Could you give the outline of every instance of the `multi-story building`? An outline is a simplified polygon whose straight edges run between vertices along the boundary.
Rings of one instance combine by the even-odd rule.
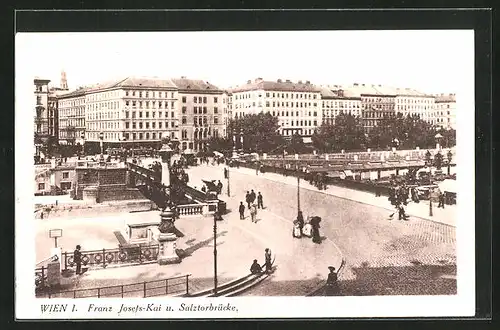
[[[178,124],[178,89],[170,79],[150,78],[129,77],[121,80],[97,85],[86,91],[85,98],[86,143],[96,144],[100,142],[101,136],[105,147],[128,147],[151,146],[157,145],[164,137],[177,138]]]
[[[321,90],[322,114],[322,123],[335,124],[335,118],[341,113],[350,114],[361,119],[362,112],[361,97],[353,94],[340,88],[337,88],[333,87],[322,87]]]
[[[395,98],[396,94],[394,90],[381,85],[373,85],[353,83],[353,85],[343,89],[347,91],[352,95],[359,96],[361,100],[361,107],[362,111],[361,115],[364,128],[367,133],[385,116],[395,115]]]
[[[455,94],[441,94],[435,96],[434,110],[433,112],[432,123],[437,126],[446,129],[456,129],[456,98]]]
[[[227,108],[227,104],[225,101],[225,92],[216,86],[208,82],[182,77],[171,79],[178,91],[179,115],[180,146],[182,150],[186,150],[201,151],[206,150],[206,143],[211,137],[226,136]]]
[[[258,78],[253,81],[248,80],[246,84],[236,87],[231,90],[232,94],[232,114],[233,118],[238,118],[248,114],[255,114],[263,112],[267,112],[278,118],[280,126],[280,134],[290,137],[295,134],[305,137],[311,136],[314,132],[315,128],[321,124],[322,107],[321,98],[321,90],[308,81],[295,83],[288,80],[266,81],[261,78]]]
[[[36,103],[35,102],[34,129],[35,135],[40,138],[45,139],[54,134],[54,129],[52,120],[53,116],[49,111],[49,84],[50,80],[46,79],[34,78],[35,91]]]
[[[59,144],[68,144],[73,145],[78,144],[82,145],[85,141],[85,118],[86,96],[87,88],[80,88],[69,93],[59,95],[58,98],[59,122]]]
[[[408,88],[396,88],[396,96],[395,100],[396,110],[397,113],[401,113],[405,116],[412,116],[417,115],[423,120],[432,123],[433,119],[432,118],[434,106],[434,96],[425,94],[415,90]]]

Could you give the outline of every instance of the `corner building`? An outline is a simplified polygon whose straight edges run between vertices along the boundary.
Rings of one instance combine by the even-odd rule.
[[[434,110],[432,120],[434,125],[446,129],[456,129],[456,94],[440,94],[435,96]]]
[[[77,143],[81,145],[85,142],[85,126],[86,88],[80,88],[73,92],[62,94],[57,97],[57,101],[59,114],[59,140],[60,144],[68,144],[72,145]]]
[[[178,90],[179,114],[179,124],[180,144],[181,150],[204,151],[207,149],[207,142],[211,137],[226,136],[226,127],[228,111],[228,106],[227,93],[213,84],[200,80],[189,79],[185,77],[171,79]]]
[[[178,89],[170,79],[129,77],[123,80],[97,85],[89,89],[86,93],[86,141],[90,143],[99,143],[102,131],[105,147],[118,147],[123,146],[127,148],[146,147],[152,147],[158,144],[164,137],[177,138],[178,124],[177,110],[178,100]]]
[[[350,114],[355,117],[361,118],[362,112],[361,98],[358,96],[342,89],[337,86],[330,87],[321,87],[322,117],[322,123],[329,124],[335,124],[335,118],[341,113]]]
[[[278,118],[280,126],[280,134],[286,137],[290,137],[295,134],[305,137],[310,137],[321,123],[322,108],[320,88],[313,85],[308,81],[295,83],[289,80],[266,81],[261,78],[258,78],[253,81],[248,80],[246,84],[231,89],[232,97],[232,116],[236,119],[244,116],[248,114],[257,114],[263,112],[269,113]]]

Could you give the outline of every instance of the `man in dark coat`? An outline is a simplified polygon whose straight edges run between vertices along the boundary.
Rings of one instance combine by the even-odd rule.
[[[334,296],[338,294],[339,292],[338,279],[338,275],[335,271],[335,267],[331,266],[327,268],[329,268],[330,272],[327,279],[325,289],[325,295],[328,296]]]
[[[244,202],[240,202],[239,208],[240,220],[243,220],[244,219],[244,215],[245,207],[243,203]]]
[[[266,272],[269,273],[272,271],[272,265],[271,254],[271,250],[268,248],[266,248],[265,251],[265,264]]]
[[[444,204],[445,206],[445,197],[444,193],[440,193],[439,196],[438,204],[438,208],[440,207],[444,209],[445,208]]]
[[[217,185],[218,194],[221,194],[223,186],[223,185],[219,179]]]
[[[257,199],[257,206],[259,209],[264,208],[263,205],[263,195],[262,197],[261,192],[258,192]]]
[[[262,272],[262,267],[258,264],[257,259],[254,259],[250,269],[251,274],[258,274]]]
[[[246,195],[245,200],[247,204],[247,207],[250,208],[251,200],[251,196],[249,191],[247,191]]]
[[[250,202],[253,203],[254,203],[256,199],[256,195],[253,189],[252,189],[250,193]]]
[[[81,250],[81,246],[79,245],[77,245],[75,251],[74,249],[73,259],[76,265],[76,274],[79,275],[82,273],[81,270],[82,255],[80,251]]]

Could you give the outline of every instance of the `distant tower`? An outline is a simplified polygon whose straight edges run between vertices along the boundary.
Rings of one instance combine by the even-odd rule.
[[[63,71],[61,71],[61,75],[60,88],[64,90],[68,90],[68,87],[66,73],[63,69]]]

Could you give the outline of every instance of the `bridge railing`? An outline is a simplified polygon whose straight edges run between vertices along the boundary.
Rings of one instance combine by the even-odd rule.
[[[183,205],[178,205],[177,208],[179,212],[179,215],[183,216],[192,215],[202,215],[204,212],[204,207],[207,207],[203,204],[187,204]]]

